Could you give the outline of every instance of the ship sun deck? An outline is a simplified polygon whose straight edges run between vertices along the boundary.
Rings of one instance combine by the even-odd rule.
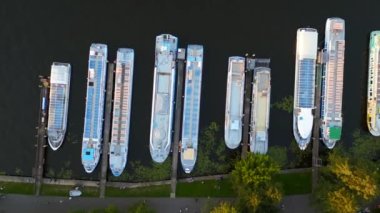
[[[70,64],[58,63],[54,62],[52,66],[50,82],[50,88],[49,109],[48,124],[47,128],[49,144],[53,150],[58,149],[61,145],[63,141],[66,130],[67,121],[68,105],[69,94],[70,78]]]
[[[230,57],[229,62],[229,69],[227,87],[226,110],[225,140],[228,147],[233,149],[237,147],[241,141],[242,133],[242,121],[241,121],[243,114],[243,107],[244,85],[244,78],[245,74],[244,71],[245,59],[241,57]]]
[[[199,45],[189,45],[187,49],[187,56],[186,75],[185,86],[184,105],[182,127],[181,162],[184,169],[186,173],[190,173],[194,166],[196,160],[198,143],[199,119],[200,108],[201,86],[202,74],[203,52],[203,47]]]
[[[268,120],[267,122],[268,116],[268,101],[269,97],[268,90],[270,85],[269,78],[269,73],[258,73],[259,77],[258,76],[259,81],[257,84],[258,88],[257,101],[257,108],[256,113],[255,111],[257,117],[256,122],[256,127],[257,131],[266,131]]]
[[[163,74],[158,74],[158,81],[156,97],[156,101],[154,111],[155,112],[154,123],[153,145],[158,149],[161,149],[165,144],[168,139],[167,132],[168,132],[170,103],[170,86],[171,76]]]
[[[295,98],[296,107],[294,112],[295,119],[294,117],[296,127],[295,131],[296,139],[301,149],[305,149],[309,142],[311,134],[313,122],[312,108],[314,108],[314,102],[315,80],[315,59],[304,58],[299,60],[299,69],[297,81],[298,86],[297,89],[297,94]]]
[[[296,99],[297,101],[297,107],[302,108],[313,108],[314,106],[315,76],[315,59],[309,59],[305,58],[299,60],[299,73],[297,81],[298,86]]]
[[[300,149],[304,150],[310,141],[314,117],[312,111],[314,109],[315,83],[315,70],[317,54],[318,40],[318,33],[316,29],[310,28],[300,28],[297,32],[297,42],[296,67],[294,97],[293,122],[293,133]]]
[[[380,65],[379,61],[380,55],[380,30],[371,32],[369,51],[370,50],[369,56],[368,81],[367,114],[367,118],[368,128],[371,134],[375,136],[380,136]]]
[[[334,147],[336,141],[340,140],[342,125],[342,109],[343,87],[344,59],[345,44],[344,35],[344,20],[337,18],[328,18],[326,25],[326,31],[325,52],[327,60],[326,62],[323,81],[323,95],[321,111],[322,123],[321,127],[323,140],[326,145],[330,149]]]
[[[251,123],[252,125],[250,135],[250,151],[252,152],[265,154],[267,152],[268,144],[268,137],[270,97],[270,69],[266,67],[259,67],[255,69],[253,89],[252,95],[251,116]]]
[[[156,37],[156,49],[155,66],[153,96],[150,139],[150,149],[152,158],[156,162],[163,162],[167,157],[170,151],[173,110],[173,100],[175,85],[175,65],[177,46],[177,38],[168,34],[164,34]]]
[[[129,135],[130,115],[132,92],[133,71],[134,53],[135,52],[131,49],[122,48],[118,50],[117,55],[116,74],[114,96],[114,105],[113,114],[112,133],[110,151],[110,167],[112,172],[114,176],[118,176],[121,174],[125,167],[127,159],[128,145]]]
[[[91,173],[95,168],[99,160],[101,142],[102,138],[102,128],[103,114],[104,98],[105,82],[106,72],[107,50],[107,46],[102,44],[91,44],[90,51],[88,70],[88,72],[86,102],[85,117],[83,137],[82,148],[82,163],[85,168],[86,172]]]
[[[188,68],[186,81],[185,86],[184,112],[182,137],[187,141],[186,146],[192,147],[194,142],[197,142],[198,138],[199,115],[200,105],[200,100],[201,78],[201,67],[193,67],[199,64],[196,62],[190,62],[190,68]]]

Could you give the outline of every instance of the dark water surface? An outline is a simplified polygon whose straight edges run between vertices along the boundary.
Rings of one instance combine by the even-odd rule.
[[[344,116],[343,141],[348,144],[352,143],[352,132],[359,128],[365,129],[363,113],[365,109],[367,51],[369,32],[380,28],[379,2],[367,0],[361,1],[334,0],[324,1],[252,1],[213,0],[173,1],[165,0],[73,1],[2,1],[0,5],[0,170],[13,175],[18,167],[26,175],[31,175],[35,154],[34,147],[39,103],[38,74],[49,75],[52,61],[69,62],[72,66],[71,89],[67,140],[59,150],[55,152],[49,150],[47,154],[47,167],[57,171],[70,161],[73,177],[79,178],[98,177],[85,174],[80,161],[80,152],[84,115],[88,52],[91,42],[100,42],[108,44],[110,61],[114,60],[118,46],[135,48],[135,65],[129,159],[147,162],[151,160],[148,147],[153,74],[155,36],[162,33],[170,33],[179,37],[179,47],[192,43],[204,45],[205,51],[201,111],[201,129],[212,121],[216,121],[223,127],[228,56],[243,55],[247,52],[254,53],[260,57],[270,57],[272,61],[272,103],[280,100],[285,96],[293,94],[296,29],[300,27],[314,27],[318,29],[320,42],[324,37],[324,25],[328,17],[337,16],[346,19],[346,55],[343,110]],[[288,145],[292,138],[292,115],[272,109],[270,124],[270,145]]]

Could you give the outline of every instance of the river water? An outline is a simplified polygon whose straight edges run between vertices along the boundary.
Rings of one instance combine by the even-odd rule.
[[[135,49],[135,68],[132,107],[131,130],[128,160],[139,160],[146,163],[151,160],[148,148],[152,91],[155,36],[162,33],[170,33],[179,37],[179,46],[184,47],[188,44],[203,44],[205,49],[200,128],[204,128],[212,121],[217,121],[223,128],[228,56],[254,53],[259,57],[270,57],[272,72],[272,103],[281,100],[284,96],[293,95],[296,30],[300,27],[313,27],[319,30],[319,40],[323,42],[325,21],[328,17],[337,16],[346,19],[346,55],[343,112],[344,116],[343,143],[352,144],[352,132],[358,128],[365,130],[364,121],[367,69],[367,50],[370,30],[380,29],[380,15],[377,15],[380,2],[367,0],[361,1],[346,1],[342,0],[328,1],[297,1],[211,0],[176,1],[162,0],[128,0],[109,1],[93,0],[88,2],[71,0],[61,1],[0,1],[0,172],[14,175],[17,171],[30,176],[35,156],[36,130],[39,102],[38,74],[49,75],[52,61],[69,62],[72,66],[71,88],[67,139],[64,145],[57,151],[47,150],[47,169],[58,170],[69,163],[75,178],[97,178],[98,168],[93,175],[86,175],[81,164],[80,155],[85,99],[88,53],[91,42],[99,42],[109,44],[109,60],[114,61],[117,47],[129,47]],[[272,109],[270,120],[270,145],[280,145],[287,146],[293,138],[291,114]]]

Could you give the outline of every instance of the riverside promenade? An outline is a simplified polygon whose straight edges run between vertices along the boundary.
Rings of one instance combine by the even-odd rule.
[[[99,187],[99,181],[93,181],[69,179],[63,179],[43,178],[42,181],[43,184],[54,185],[78,186],[77,185],[88,187]],[[107,187],[126,188],[134,188],[151,186],[160,185],[170,185],[172,180],[161,180],[163,181],[141,182],[137,183],[121,182],[107,182],[106,185]],[[210,180],[219,180],[222,178],[224,179],[229,177],[229,174],[221,174],[219,175],[201,176],[197,177],[183,178],[176,180],[179,182],[188,182]],[[32,177],[12,176],[0,175],[0,182],[28,183],[33,184],[35,179]],[[297,173],[306,172],[310,172],[312,168],[301,168],[297,169],[280,170],[280,174]]]
[[[233,202],[234,198],[151,198],[109,198],[105,199],[82,197],[70,199],[66,197],[55,197],[39,196],[39,197],[23,195],[7,195],[6,197],[0,199],[0,212],[21,212],[36,213],[45,212],[64,213],[81,210],[87,212],[87,211],[99,208],[105,208],[110,205],[113,205],[123,212],[136,203],[141,202],[145,202],[158,213],[176,213],[180,212],[185,213],[194,213],[207,212],[215,205],[222,201],[226,201]],[[282,213],[312,213],[317,212],[311,207],[309,194],[303,195],[285,196],[282,203],[284,207],[279,211]]]

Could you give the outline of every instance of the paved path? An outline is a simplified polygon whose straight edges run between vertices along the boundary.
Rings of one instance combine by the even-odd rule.
[[[99,187],[99,181],[72,180],[46,178],[43,179],[43,184],[64,185],[74,186],[75,185],[79,185],[91,187]],[[146,186],[159,185],[167,185],[171,183],[171,180],[163,180],[165,181],[145,182],[138,183],[118,182],[107,182],[106,185],[113,187],[120,187],[133,188]],[[206,180],[216,180],[221,178],[226,178],[230,175],[226,174],[222,174],[220,175],[202,176],[198,177],[186,178],[178,179],[178,182],[188,182]],[[30,177],[10,176],[0,175],[0,181],[9,182],[17,182],[30,183],[34,183],[34,178]],[[292,173],[305,172],[311,171],[311,168],[301,168],[297,169],[280,170],[280,174]]]
[[[284,197],[284,199],[282,203],[284,204],[284,208],[279,212],[290,213],[313,213],[318,212],[313,208],[311,207],[310,196],[311,195],[294,195],[292,196],[288,196]]]
[[[159,213],[177,213],[181,211],[183,213],[200,213],[208,203],[216,203],[225,200],[233,200],[228,198],[222,199],[210,199],[204,198],[200,199],[190,198],[146,198],[148,199],[140,198],[107,198],[103,199],[97,198],[74,198],[70,200],[66,197],[55,197],[16,195],[10,195],[0,199],[0,213],[25,212],[31,213],[38,212],[50,212],[59,213],[64,212],[66,213],[73,210],[78,210],[82,209],[87,210],[97,208],[104,208],[111,204],[117,206],[121,212],[125,212],[132,205],[137,202],[144,200]],[[312,213],[316,211],[309,207],[309,195],[298,195],[296,196],[289,196],[284,198],[284,209],[280,212],[289,213]]]
[[[42,212],[66,213],[70,211],[83,209],[88,210],[98,208],[104,208],[111,204],[117,206],[121,212],[125,212],[133,204],[144,200],[144,198],[106,198],[102,199],[98,198],[74,198],[70,200],[64,197],[47,197],[41,196],[37,197],[33,196],[17,195],[8,195],[7,197],[0,199],[0,213],[17,212],[39,213]],[[208,203],[208,199],[180,198],[150,198],[145,201],[158,212],[156,213],[169,213],[174,212],[179,213],[181,208],[183,213],[190,213],[201,212],[201,210]],[[209,199],[216,203],[225,199]]]

